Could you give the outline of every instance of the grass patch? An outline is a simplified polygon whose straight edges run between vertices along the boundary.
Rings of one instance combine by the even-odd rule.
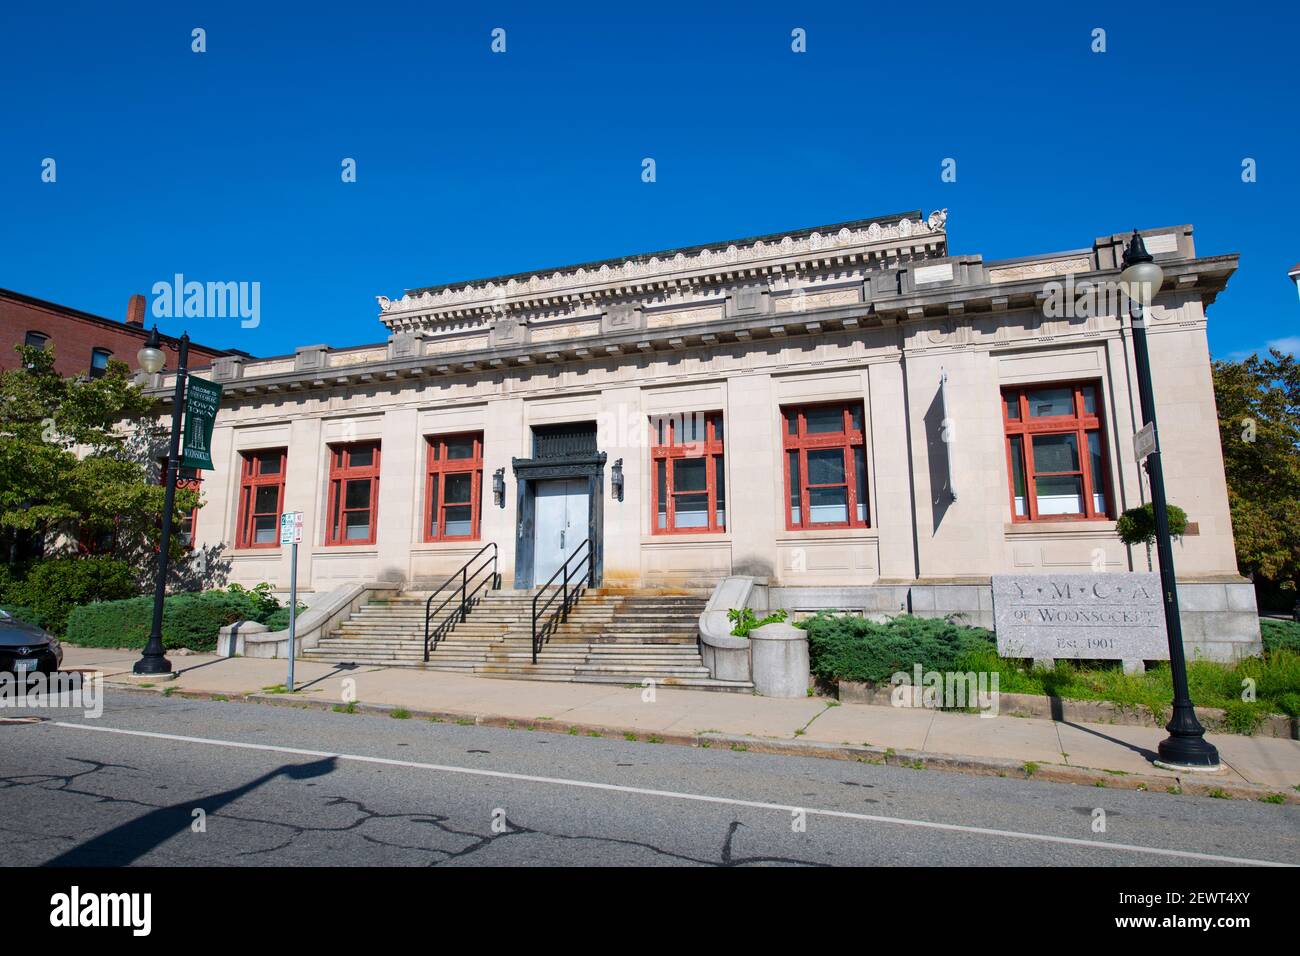
[[[390,712],[390,718],[402,720],[410,719],[411,715],[410,711],[400,707],[395,709]]]
[[[335,705],[332,709],[335,713],[353,714],[357,713],[356,702],[346,702],[348,703]]]
[[[1167,721],[1173,695],[1172,676],[1167,662],[1157,662],[1140,674],[1125,674],[1118,662],[1086,664],[1059,659],[1052,669],[1024,665],[1021,661],[998,658],[995,648],[978,648],[963,655],[956,665],[955,670],[997,673],[999,692],[1052,696],[1067,699],[1109,701],[1127,710],[1148,712],[1158,724]],[[1277,644],[1262,657],[1247,658],[1234,663],[1221,663],[1202,660],[1189,661],[1187,668],[1189,688],[1193,701],[1199,706],[1224,709],[1224,730],[1242,734],[1253,734],[1264,720],[1276,713],[1300,717],[1300,653]],[[1241,699],[1245,688],[1253,685],[1256,700],[1249,701]]]
[[[1031,777],[1036,773],[1039,768],[1039,764],[1032,761],[1023,763],[1022,770],[1027,777]]]
[[[637,736],[633,733],[629,732],[625,732],[623,736],[626,741],[633,742],[637,741]]]
[[[927,671],[997,673],[999,692],[1112,702],[1124,710],[1145,712],[1161,725],[1168,719],[1173,694],[1172,677],[1167,662],[1157,662],[1140,674],[1125,674],[1119,662],[1058,661],[1048,669],[998,657],[994,636],[985,629],[899,614],[885,623],[822,613],[797,623],[808,632],[812,671],[821,681],[847,680],[886,685],[895,672],[911,673],[915,664]],[[1271,715],[1300,716],[1300,623],[1263,619],[1260,624],[1265,654],[1231,663],[1194,660],[1187,665],[1189,691],[1196,705],[1225,710],[1222,730],[1250,735]],[[1253,688],[1253,699],[1243,699],[1248,688]]]
[[[1287,801],[1285,794],[1279,793],[1275,793],[1259,797],[1259,802],[1263,802],[1273,804],[1285,804]]]

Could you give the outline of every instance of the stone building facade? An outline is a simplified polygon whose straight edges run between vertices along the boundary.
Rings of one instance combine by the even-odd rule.
[[[603,585],[706,589],[732,574],[766,579],[780,603],[798,611],[830,606],[865,613],[958,614],[990,625],[992,575],[1148,570],[1148,553],[1118,541],[1114,519],[1149,498],[1131,443],[1140,422],[1128,312],[1103,294],[1118,277],[1124,235],[1100,236],[1081,248],[1001,262],[949,251],[945,212],[917,212],[426,289],[377,300],[388,341],[352,349],[310,344],[278,359],[221,359],[201,373],[226,388],[195,530],[198,543],[223,546],[234,582],[288,584],[290,550],[275,543],[279,512],[303,511],[307,538],[299,553],[298,585],[318,593],[359,581],[395,581],[417,589],[448,575],[486,544],[496,543],[507,588],[538,585],[586,541]],[[1169,498],[1187,511],[1191,527],[1175,548],[1188,645],[1223,659],[1259,646],[1253,591],[1237,574],[1207,347],[1206,311],[1237,266],[1235,255],[1197,257],[1190,225],[1143,233],[1166,276],[1149,331]],[[165,398],[171,380],[157,377],[149,385]]]

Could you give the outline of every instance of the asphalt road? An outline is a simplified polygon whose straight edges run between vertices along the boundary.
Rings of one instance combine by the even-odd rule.
[[[0,862],[6,865],[586,865],[1158,865],[1209,865],[1247,861],[1300,864],[1300,808],[987,777],[824,760],[245,704],[193,701],[109,690],[102,718],[89,720],[75,712],[37,711],[39,723],[0,723]],[[1094,831],[1097,808],[1105,811],[1105,832]]]

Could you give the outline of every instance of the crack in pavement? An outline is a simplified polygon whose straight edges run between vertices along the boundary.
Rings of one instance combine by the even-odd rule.
[[[585,833],[571,833],[528,826],[506,818],[506,830],[484,834],[456,826],[450,816],[430,811],[381,812],[347,795],[325,796],[318,810],[323,813],[334,807],[351,807],[356,818],[341,824],[305,824],[217,810],[205,814],[206,819],[288,831],[282,838],[263,848],[239,851],[238,858],[261,857],[282,851],[307,835],[353,833],[371,845],[397,850],[428,854],[433,857],[424,865],[433,866],[481,855],[506,838],[538,837],[569,842],[587,842],[646,850],[660,858],[675,862],[720,867],[771,864],[829,867],[830,863],[772,855],[738,855],[735,850],[736,837],[745,824],[738,820],[730,821],[716,858],[680,853],[647,841]],[[174,803],[154,803],[138,797],[122,797],[85,788],[82,781],[115,769],[143,773],[133,766],[67,756],[72,763],[87,765],[82,770],[66,773],[0,775],[0,791],[24,788],[35,788],[89,799],[98,805],[122,805],[147,811],[129,825],[152,815],[171,815],[184,824],[165,839],[191,831],[188,825],[192,809],[203,809],[204,798]],[[436,837],[462,838],[466,844],[458,848],[398,841],[363,831],[367,825],[394,821],[434,829]],[[50,834],[43,837],[75,844],[85,835]],[[75,845],[55,859],[75,856],[82,845]],[[9,828],[0,827],[0,832],[10,832]]]

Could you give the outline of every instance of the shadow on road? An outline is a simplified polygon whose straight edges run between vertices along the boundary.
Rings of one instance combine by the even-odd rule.
[[[336,758],[330,757],[308,763],[285,765],[233,789],[159,808],[101,834],[47,862],[45,866],[128,866],[172,837],[189,829],[193,822],[193,810],[200,809],[209,815],[281,776],[294,780],[305,780],[329,774],[335,769]]]

